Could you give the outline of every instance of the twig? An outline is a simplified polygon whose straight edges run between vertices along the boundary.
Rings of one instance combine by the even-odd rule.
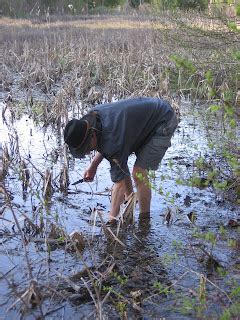
[[[100,218],[104,232],[107,238],[108,237],[110,233],[111,238],[114,238],[112,239],[118,242],[118,243],[124,247],[126,247],[126,246],[112,231],[109,227],[107,227],[102,218],[101,214],[97,209],[97,212]]]
[[[0,280],[6,277],[10,272],[16,268],[16,265],[13,267],[4,274],[1,276],[0,275]],[[2,273],[1,271],[0,273]]]
[[[54,309],[47,311],[44,315],[44,317],[48,316],[53,313],[65,307],[63,304],[62,306],[60,306]]]
[[[93,301],[96,308],[97,310],[98,306],[98,303],[97,303],[95,298],[86,281],[81,277],[81,281],[83,282],[89,293]]]
[[[77,285],[67,277],[58,273],[58,276],[66,281],[76,292],[80,292],[81,287]]]
[[[68,191],[69,194],[75,194],[82,193],[90,195],[96,195],[105,196],[109,196],[109,192],[107,195],[104,191],[102,192],[94,192],[79,190],[75,191]]]
[[[24,253],[25,257],[27,263],[29,276],[32,281],[33,278],[32,270],[28,256],[27,250],[26,248],[24,236],[18,220],[16,216],[14,211],[10,202],[10,199],[6,190],[5,187],[3,187],[5,196],[6,196],[7,202],[14,218],[14,220],[16,224],[21,237],[22,243],[24,249]]]

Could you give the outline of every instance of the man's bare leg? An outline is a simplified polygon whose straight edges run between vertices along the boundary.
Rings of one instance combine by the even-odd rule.
[[[133,176],[137,190],[137,195],[139,203],[140,212],[142,215],[151,213],[150,212],[151,200],[151,189],[148,184],[148,171],[137,166],[134,166],[133,171]]]
[[[126,177],[122,180],[118,182],[114,183],[111,200],[111,209],[109,215],[109,221],[114,221],[119,213],[120,209],[120,206],[124,201],[133,191],[133,189],[131,179],[128,175],[127,177]]]

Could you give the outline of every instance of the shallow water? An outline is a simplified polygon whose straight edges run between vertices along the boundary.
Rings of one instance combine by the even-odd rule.
[[[210,159],[212,151],[208,148],[208,139],[200,118],[196,118],[189,102],[182,105],[181,123],[172,140],[172,145],[168,150],[153,182],[157,190],[162,187],[163,195],[153,190],[151,217],[139,218],[138,207],[135,213],[135,222],[133,227],[120,236],[126,247],[120,248],[115,257],[119,274],[126,274],[129,280],[121,291],[129,300],[131,291],[142,290],[144,299],[141,304],[142,311],[128,310],[130,318],[139,318],[139,314],[146,319],[165,317],[169,319],[191,319],[196,317],[195,311],[180,312],[181,297],[189,296],[189,292],[199,286],[199,274],[208,274],[207,265],[196,260],[200,253],[195,250],[194,243],[198,243],[202,239],[193,239],[192,234],[195,229],[199,231],[218,233],[221,226],[226,226],[229,219],[239,219],[239,207],[223,199],[210,188],[201,189],[177,184],[176,180],[180,177],[189,177],[194,169],[193,163],[200,155]],[[52,222],[59,225],[69,234],[76,230],[81,232],[90,240],[81,260],[76,254],[67,252],[61,247],[51,251],[50,263],[44,243],[26,242],[26,248],[34,276],[45,289],[49,286],[58,288],[60,274],[69,276],[81,271],[86,263],[90,266],[95,266],[113,249],[104,238],[99,219],[93,227],[93,209],[98,208],[102,212],[105,222],[110,205],[110,191],[112,184],[110,179],[108,162],[104,160],[99,167],[96,179],[91,183],[84,183],[74,186],[70,185],[66,195],[59,191],[59,174],[64,162],[63,152],[62,131],[51,126],[45,127],[35,124],[32,118],[25,114],[13,120],[7,108],[4,119],[0,118],[0,135],[3,146],[7,147],[11,161],[7,174],[4,180],[4,185],[11,197],[12,209],[16,214],[23,229],[25,214],[32,222],[38,224],[42,215],[46,231]],[[11,209],[7,206],[0,220],[0,260],[1,264],[0,283],[0,317],[9,319],[20,317],[21,303],[8,310],[9,306],[17,300],[16,291],[25,290],[29,282],[29,277],[23,247]],[[58,297],[51,298],[47,297],[42,307],[44,315],[48,310],[62,309],[51,312],[47,319],[57,319],[61,318],[82,319],[95,310],[90,298],[83,302],[78,298],[69,301]],[[239,280],[235,267],[239,252],[235,248],[230,249],[220,236],[216,249],[217,259]],[[82,178],[84,171],[90,162],[90,156],[80,161],[69,158],[69,173],[70,183]],[[42,194],[42,181],[47,167],[52,172],[54,192],[49,203],[46,203]],[[159,281],[165,285],[177,280],[175,295],[150,297],[154,291],[154,284]],[[20,175],[20,160],[24,160],[30,174],[30,185],[24,191]],[[212,316],[218,315],[222,307],[222,302],[209,303],[207,311]],[[118,313],[111,308],[111,303],[106,302],[104,312],[110,319],[119,317]],[[237,239],[238,231],[235,227],[226,231],[228,238]],[[164,222],[164,217],[169,207],[172,213],[172,220],[169,225]],[[34,318],[39,314],[36,309],[25,315],[29,319]],[[193,225],[188,217],[193,211],[197,218]],[[217,279],[218,285],[225,287],[226,279]],[[134,162],[134,156],[130,156],[130,168]],[[118,288],[118,284],[113,281],[111,286]],[[24,232],[31,234],[27,227]],[[217,289],[210,286],[209,291]],[[187,271],[186,276],[180,278]],[[5,107],[2,103],[1,108]]]

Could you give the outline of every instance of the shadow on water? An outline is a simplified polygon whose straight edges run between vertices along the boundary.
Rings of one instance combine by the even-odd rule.
[[[61,135],[61,128],[52,126],[44,127],[35,123],[31,117],[24,115],[15,120],[6,110],[5,119],[1,119],[1,141],[5,150],[7,170],[4,179],[4,187],[10,198],[10,206],[4,197],[0,198],[1,203],[0,226],[0,258],[1,264],[0,283],[0,317],[15,318],[23,314],[30,319],[39,315],[39,309],[24,309],[22,299],[16,302],[29,286],[29,271],[26,265],[26,255],[29,257],[33,278],[37,279],[43,298],[40,313],[52,319],[65,318],[75,319],[96,318],[96,304],[93,299],[104,301],[102,313],[108,318],[155,319],[191,319],[206,316],[217,317],[230,303],[227,283],[237,286],[239,271],[239,245],[237,228],[229,228],[228,223],[231,219],[235,221],[239,218],[239,207],[225,201],[210,188],[198,188],[176,183],[179,178],[188,178],[194,170],[194,160],[201,155],[211,158],[211,152],[208,148],[207,135],[199,119],[192,115],[189,104],[185,104],[182,114],[182,120],[163,161],[153,180],[152,213],[148,216],[140,216],[137,209],[135,213],[135,223],[126,230],[120,232],[118,236],[122,244],[107,240],[103,232],[99,218],[94,215],[94,208],[100,210],[106,222],[110,203],[110,192],[112,185],[110,180],[108,163],[104,161],[100,165],[96,181],[90,184],[84,183],[74,186],[70,184],[67,192],[63,193],[59,187],[59,175],[64,163],[64,148]],[[60,245],[64,237],[74,231],[80,232],[85,236],[86,246],[83,252],[70,251],[66,244]],[[87,158],[81,161],[69,158],[69,179],[70,183],[82,178],[84,171],[91,159]],[[44,195],[44,180],[47,168],[51,174],[52,195],[47,199]],[[46,242],[47,237],[52,233],[54,224],[57,241],[52,245]],[[24,238],[22,243],[21,234],[13,218],[13,210],[16,213]],[[134,161],[133,155],[129,161],[131,165]],[[211,299],[207,293],[212,292]]]

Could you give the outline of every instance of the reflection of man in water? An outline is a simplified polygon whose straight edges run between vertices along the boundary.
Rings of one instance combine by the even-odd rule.
[[[151,228],[151,226],[150,213],[148,213],[143,215],[141,214],[140,213],[138,224],[138,230],[137,235],[141,240],[142,241],[144,237],[146,237],[148,235]]]
[[[133,168],[132,175],[137,191],[140,213],[148,215],[150,211],[151,194],[151,190],[148,185],[148,171],[157,169],[168,147],[171,145],[170,140],[177,126],[177,119],[174,111],[167,101],[156,98],[133,98],[112,103],[100,105],[93,108],[89,113],[79,120],[73,119],[67,123],[64,133],[64,140],[68,145],[73,156],[77,158],[82,158],[93,150],[97,150],[97,152],[88,168],[84,174],[85,181],[93,181],[99,164],[105,158],[110,162],[111,168],[110,170],[111,178],[114,183],[111,202],[111,207],[109,220],[113,222],[119,213],[120,206],[124,201],[133,191],[132,181],[127,163],[130,154],[135,153],[136,157],[136,161]]]

